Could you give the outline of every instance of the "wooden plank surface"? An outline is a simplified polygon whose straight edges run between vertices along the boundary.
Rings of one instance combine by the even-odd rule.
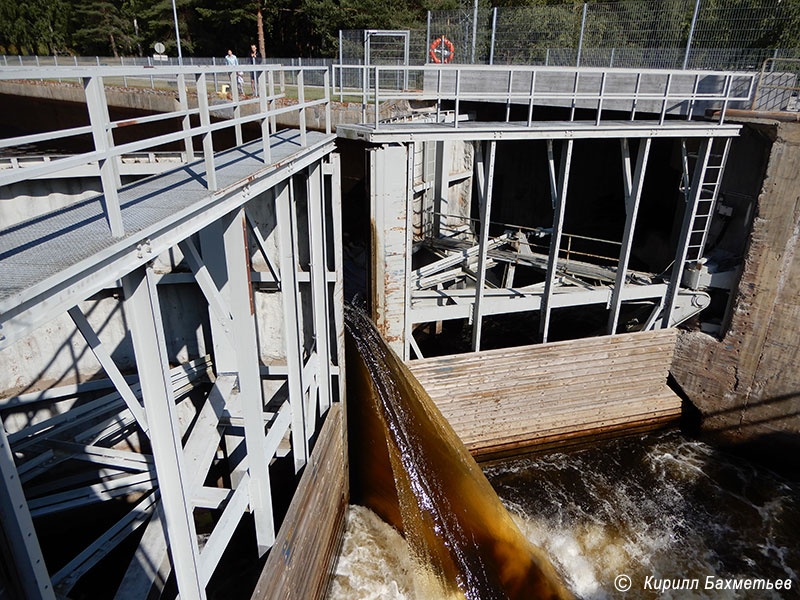
[[[330,408],[298,487],[252,596],[252,600],[316,600],[324,598],[337,555],[343,529],[345,511],[349,496],[346,463],[342,403],[334,403]]]
[[[492,454],[503,450],[604,433],[647,424],[658,425],[680,417],[681,401],[666,384],[677,335],[675,330],[660,330],[494,350],[411,361],[408,365],[469,449],[476,455]]]

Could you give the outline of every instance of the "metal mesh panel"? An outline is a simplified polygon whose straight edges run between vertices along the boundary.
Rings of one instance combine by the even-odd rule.
[[[753,0],[678,0],[628,0],[620,2],[596,2],[584,4],[502,8],[479,11],[477,26],[473,28],[473,11],[467,10],[430,12],[428,37],[446,36],[455,46],[454,63],[537,64],[564,66],[577,64],[580,45],[580,64],[584,66],[612,66],[642,68],[681,68],[691,46],[687,67],[709,69],[756,69],[767,57],[784,56],[782,48],[796,49],[800,43],[800,3],[795,0],[759,0],[754,7]],[[699,10],[690,44],[691,26],[696,6]],[[581,34],[584,6],[586,11],[582,39]],[[473,38],[475,47],[474,61],[472,55]]]
[[[537,6],[521,8],[504,8],[497,11],[493,58],[493,64],[551,64],[555,65],[574,64],[575,54],[580,27],[581,8],[572,6]]]

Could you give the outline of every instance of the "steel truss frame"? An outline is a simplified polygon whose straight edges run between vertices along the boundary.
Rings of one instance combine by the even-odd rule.
[[[588,264],[585,279],[571,275],[563,255],[562,233],[571,167],[573,137],[563,133],[560,141],[546,138],[552,203],[554,212],[552,227],[546,231],[551,244],[547,254],[534,254],[528,249],[498,252],[497,247],[515,242],[507,233],[492,239],[487,232],[491,210],[496,141],[477,137],[473,174],[479,195],[479,216],[471,220],[477,242],[473,245],[454,246],[439,260],[414,271],[407,267],[403,284],[407,291],[404,312],[406,333],[400,349],[406,357],[423,357],[411,332],[417,325],[453,319],[468,319],[472,325],[472,350],[479,352],[482,320],[485,316],[539,310],[539,340],[547,342],[550,329],[550,317],[554,309],[604,303],[608,309],[607,334],[617,334],[622,303],[645,302],[654,305],[644,328],[673,327],[709,304],[709,296],[702,292],[681,289],[680,281],[685,265],[700,258],[717,197],[731,140],[731,133],[718,130],[693,138],[699,140],[700,150],[692,167],[685,161],[685,178],[692,182],[686,194],[687,201],[673,273],[663,282],[651,275],[630,272],[628,268],[652,139],[659,136],[658,131],[643,137],[638,130],[631,138],[620,136],[623,193],[626,217],[616,265],[608,268]],[[507,282],[505,287],[487,287],[486,270],[501,261],[507,262],[510,268],[517,263],[532,266],[545,272],[543,283],[521,288]],[[436,142],[437,164],[434,180],[428,185],[438,206],[446,207],[450,176],[442,166],[449,163],[448,139]],[[435,239],[447,236],[441,229],[442,214],[440,210],[433,217],[432,233]],[[421,192],[409,184],[407,203],[392,202],[393,211],[405,204],[412,211],[411,196]],[[442,285],[457,280],[474,282],[472,287],[444,289]],[[382,249],[388,257],[399,252],[396,246]],[[631,156],[631,139],[637,139],[635,156]],[[605,281],[600,285],[586,283],[587,278]],[[380,222],[394,223],[394,216],[384,216]],[[571,260],[571,268],[580,270],[578,262]],[[386,283],[387,289],[397,287],[393,280]],[[717,157],[709,169],[708,156]],[[715,156],[711,151],[712,145],[720,149]],[[404,252],[412,252],[410,239]],[[529,138],[542,139],[530,131]],[[376,190],[377,197],[389,192]]]
[[[304,468],[319,418],[344,394],[340,210],[339,159],[328,142],[312,149],[247,186],[227,191],[224,197],[160,233],[145,260],[123,251],[100,260],[94,268],[64,279],[66,285],[27,307],[31,320],[18,329],[16,337],[32,332],[37,325],[66,310],[107,375],[115,390],[67,411],[9,434],[0,426],[0,510],[19,579],[28,597],[54,598],[68,593],[75,583],[134,530],[147,523],[144,535],[116,598],[144,598],[153,584],[162,585],[172,564],[181,598],[205,598],[205,588],[245,511],[253,513],[259,555],[274,544],[275,530],[269,464],[287,451],[282,442],[289,438],[295,471]],[[213,355],[169,369],[156,275],[151,261],[161,252],[179,246],[208,307]],[[35,515],[58,512],[134,492],[144,493],[130,511],[56,573],[48,573],[33,521]],[[132,335],[138,378],[124,376],[76,303],[121,279],[123,294],[122,302]],[[251,255],[263,253],[272,273],[264,279],[273,283],[259,293],[281,292],[286,366],[261,366],[254,297]],[[280,257],[268,256],[261,226],[246,210],[257,202],[274,205]],[[197,508],[222,511],[204,546],[199,544],[194,514]],[[231,487],[220,487],[206,481],[210,467],[227,457]],[[92,465],[93,471],[53,479],[52,467],[69,460]],[[197,410],[186,413],[184,398],[203,380],[211,384]],[[48,401],[46,393],[5,402],[0,409],[13,410]],[[286,378],[289,392],[264,397],[264,378]],[[80,384],[49,394],[52,400],[81,394],[86,388]],[[148,437],[152,455],[139,451],[136,435]],[[302,264],[299,242],[308,238],[310,260]],[[309,319],[303,313],[303,304],[311,306]],[[125,440],[133,450],[117,448]]]

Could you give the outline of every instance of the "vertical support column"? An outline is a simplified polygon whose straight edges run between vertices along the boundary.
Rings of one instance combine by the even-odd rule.
[[[406,188],[407,194],[405,217],[405,249],[404,308],[403,353],[400,357],[405,361],[410,360],[410,345],[413,341],[413,335],[411,317],[412,262],[413,256],[413,227],[414,187],[416,148],[416,143],[424,146],[424,142],[412,143],[407,144]],[[424,211],[424,200],[420,197],[420,214]],[[422,170],[424,179],[424,153],[422,153]]]
[[[103,79],[99,76],[83,78],[83,83],[95,149],[102,152],[108,152],[111,148],[108,129],[109,117],[104,95]],[[100,173],[106,217],[112,236],[117,237],[124,237],[124,229],[119,201],[117,184],[113,157],[105,156],[99,160]]]
[[[188,100],[185,77],[185,73],[179,73],[177,77],[178,94],[180,110],[184,111],[188,111]],[[194,160],[194,154],[192,141],[192,137],[187,133],[184,141],[186,156],[186,161],[190,162]],[[188,132],[191,128],[190,116],[187,114],[182,117],[182,127],[183,131]]]
[[[288,182],[281,185],[279,190],[275,194],[275,211],[278,230],[278,235],[282,301],[284,322],[284,337],[288,375],[289,397],[292,416],[291,435],[295,472],[299,471],[305,463],[308,455],[308,444],[306,434],[304,403],[303,399],[301,327],[299,311],[300,297],[297,281],[297,260],[294,227],[295,219],[293,181],[290,177]]]
[[[268,89],[270,98],[269,107],[270,112],[274,111],[276,106],[275,91],[274,70],[270,68],[268,75]],[[277,122],[276,117],[273,113],[270,118],[272,134],[277,131]],[[283,79],[283,71],[281,71],[281,82]]]
[[[429,53],[426,49],[430,48],[431,42],[431,12],[429,9],[427,12],[426,41],[426,43],[425,50],[426,48],[425,57],[425,64],[428,64],[430,62]]]
[[[608,326],[608,334],[614,334],[617,327],[621,303],[621,297],[625,282],[633,239],[635,226],[647,162],[652,139],[646,138],[640,140],[633,178],[631,178],[629,142],[626,138],[621,139],[623,159],[623,179],[625,199],[626,219],[614,286],[612,294]]]
[[[267,87],[267,81],[264,72],[260,72],[257,79],[260,113],[265,116],[261,120],[262,147],[263,155],[263,162],[268,165],[272,163],[271,153],[270,132],[268,112]],[[270,70],[270,78],[272,73]]]
[[[323,85],[325,92],[324,96],[325,102],[325,130],[326,134],[330,135],[332,131],[331,120],[331,97],[330,74],[328,70],[325,70],[323,78]],[[406,81],[406,89],[407,87],[408,70],[405,71]]]
[[[0,482],[0,515],[3,531],[10,547],[10,559],[14,562],[8,566],[26,598],[41,598],[47,600],[55,600],[55,596],[30,513],[3,424],[0,421],[0,474],[3,478]],[[4,590],[12,595],[15,590]]]
[[[686,206],[674,262],[665,299],[664,309],[661,327],[666,328],[670,327],[671,318],[675,307],[674,303],[678,292],[691,236],[691,231],[702,190],[702,186],[711,150],[713,138],[704,138],[701,142],[697,155],[690,192]]]
[[[211,131],[206,131],[201,134],[206,175],[206,184],[209,192],[213,192],[217,190],[217,184],[215,171],[214,158],[213,140]],[[199,115],[201,127],[205,128],[210,127],[210,118],[205,73],[200,73],[196,82],[196,88],[198,101]]]
[[[308,168],[307,189],[307,198],[309,229],[311,285],[315,342],[317,355],[319,406],[320,416],[331,406],[331,371],[330,332],[328,294],[325,224],[325,204],[323,195],[322,164],[318,162]]]
[[[547,343],[551,309],[551,302],[557,266],[561,235],[562,231],[573,146],[573,139],[563,141],[558,180],[555,188],[551,189],[551,194],[554,204],[554,217],[545,286],[540,312],[539,334],[543,343]]]
[[[372,312],[375,323],[387,342],[399,356],[403,355],[405,342],[406,252],[410,251],[406,246],[406,212],[408,207],[407,172],[400,166],[408,164],[407,145],[384,145],[370,151],[370,194],[371,218],[373,225],[373,268],[371,280],[372,290]]]
[[[475,170],[478,176],[478,188],[481,194],[480,203],[480,229],[479,250],[477,271],[476,292],[473,311],[472,349],[476,352],[480,350],[480,341],[482,325],[482,304],[486,275],[487,248],[491,211],[491,205],[496,148],[496,141],[488,141],[488,157],[484,165],[483,151],[476,157],[478,161]]]
[[[582,10],[581,25],[580,30],[580,34],[577,51],[576,62],[576,67],[580,67],[583,41],[584,37],[586,17],[587,13],[588,3],[584,2]]]
[[[306,108],[301,108],[298,116],[299,120],[300,138],[301,144],[303,147],[307,146],[307,140],[306,133],[307,129],[306,120]],[[302,107],[305,103],[304,76],[304,71],[300,69],[297,76],[297,82],[298,104]]]
[[[230,311],[233,318],[232,335],[242,412],[244,419],[245,443],[248,459],[250,506],[254,514],[259,555],[263,555],[272,545],[275,537],[268,466],[270,457],[267,452],[263,416],[264,410],[260,375],[259,358],[250,275],[250,259],[247,247],[247,230],[244,207],[223,219],[223,242],[228,283],[226,287]]]
[[[432,234],[435,239],[442,236],[442,226],[447,224],[449,187],[450,177],[452,142],[444,140],[435,142],[435,163],[434,186],[434,208],[433,229]]]
[[[152,267],[147,265],[122,278],[126,311],[129,315],[133,343],[142,394],[150,430],[150,437],[159,489],[166,522],[166,531],[180,595],[183,599],[205,599],[205,591],[198,568],[199,552],[191,501],[187,494],[189,480],[184,468],[183,450],[175,413],[175,401],[171,383],[167,353],[156,283]]]
[[[344,306],[342,229],[341,212],[341,183],[340,156],[336,153],[329,154],[330,164],[325,166],[331,175],[330,188],[331,196],[330,200],[333,237],[333,248],[335,279],[333,295],[334,313],[338,375],[339,400],[343,401],[345,397],[345,363],[344,318],[343,306]]]
[[[238,71],[230,71],[230,84],[232,101],[234,105],[233,112],[233,116],[234,120],[238,120],[241,116],[241,112],[238,82]],[[236,123],[234,126],[236,144],[240,146],[243,144],[243,140],[241,123]]]
[[[471,64],[475,64],[476,39],[477,35],[477,29],[478,7],[478,0],[474,0],[472,30],[471,60]]]
[[[701,0],[696,0],[692,19],[688,36],[684,59],[682,69],[686,70],[688,66],[690,55],[692,42],[697,19],[699,12]]]
[[[490,47],[489,64],[493,65],[494,58],[495,38],[496,34],[497,12],[497,7],[495,6],[492,10],[492,21],[491,40]]]

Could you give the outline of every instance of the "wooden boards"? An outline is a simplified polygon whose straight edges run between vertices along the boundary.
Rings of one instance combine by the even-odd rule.
[[[681,400],[665,385],[676,342],[676,330],[658,331],[616,335],[416,360],[408,363],[411,369],[471,452],[476,455],[496,455],[533,445],[549,444],[580,436],[592,436],[630,427],[654,426],[678,418],[681,412]]]
[[[344,525],[344,517],[349,495],[342,403],[333,403],[329,411],[292,501],[252,596],[252,600],[315,600],[324,598],[337,555]]]

